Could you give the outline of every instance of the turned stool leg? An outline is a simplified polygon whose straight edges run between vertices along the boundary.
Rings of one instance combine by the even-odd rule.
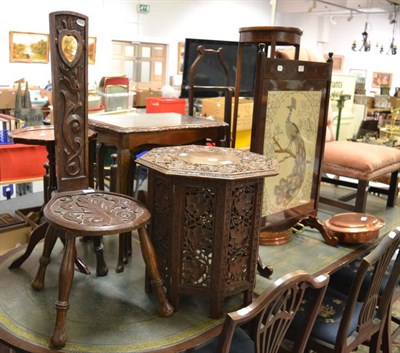
[[[158,309],[160,316],[165,317],[171,316],[174,310],[168,300],[164,291],[163,282],[160,275],[159,270],[158,264],[154,248],[147,233],[146,229],[143,227],[138,230],[141,249],[142,255],[150,276],[152,280],[152,285],[156,292],[158,298],[159,304],[159,309]]]
[[[40,290],[44,288],[44,282],[47,265],[50,263],[50,259],[51,253],[54,247],[57,237],[54,227],[48,226],[45,237],[43,250],[42,255],[39,261],[39,268],[36,276],[31,285],[35,290]]]
[[[96,269],[96,275],[99,276],[106,276],[108,272],[108,268],[105,262],[104,257],[104,247],[102,243],[100,235],[95,237],[93,237],[94,253],[95,251],[96,257],[96,264],[97,262]]]
[[[57,309],[56,321],[50,344],[53,347],[63,347],[66,342],[65,324],[67,312],[69,308],[69,297],[72,285],[74,274],[74,260],[76,255],[75,242],[75,237],[68,237],[65,242],[65,247],[62,261],[59,273],[59,290],[58,299],[56,303],[56,311]]]

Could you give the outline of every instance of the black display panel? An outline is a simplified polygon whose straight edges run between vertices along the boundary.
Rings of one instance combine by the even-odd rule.
[[[183,64],[183,74],[181,90],[181,98],[188,98],[189,72],[191,66],[198,55],[197,47],[201,45],[206,49],[215,49],[224,48],[224,57],[229,69],[230,75],[230,86],[235,86],[237,67],[238,42],[217,40],[200,39],[186,38],[185,43],[184,59]],[[218,55],[206,55],[204,59],[198,67],[195,79],[194,85],[201,86],[226,86],[226,75],[219,61]],[[243,46],[243,63],[239,97],[253,97],[254,81],[256,55],[257,51],[256,46]],[[224,92],[215,92],[215,90],[199,90],[194,93],[194,97],[211,97],[222,96]]]

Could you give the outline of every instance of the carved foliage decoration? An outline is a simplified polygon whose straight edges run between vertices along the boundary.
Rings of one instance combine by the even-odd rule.
[[[157,222],[152,222],[150,226],[151,228],[151,234],[153,243],[157,253],[159,263],[160,271],[167,285],[169,283],[170,273],[170,265],[168,262],[170,250],[170,244],[168,234],[168,226],[171,221],[170,213],[169,213],[171,202],[169,194],[172,187],[169,178],[161,177],[156,173],[153,180],[152,176],[150,176],[149,184],[151,183],[154,185],[152,189],[156,191],[157,196],[156,201],[152,207],[152,218],[157,220]]]
[[[182,254],[182,284],[207,288],[210,286],[211,277],[212,251],[212,246],[215,223],[216,188],[190,187],[186,189],[185,198],[184,225],[184,236]]]
[[[84,194],[62,197],[58,199],[51,205],[52,211],[61,215],[68,222],[90,226],[106,226],[119,225],[122,223],[131,223],[137,218],[142,210],[134,201],[129,199],[101,193],[94,193],[90,194]]]
[[[63,164],[58,166],[58,180],[61,181],[70,178],[74,178],[87,175],[85,160],[87,156],[84,145],[87,137],[86,112],[87,74],[85,70],[87,63],[86,41],[87,37],[87,20],[80,18],[57,16],[55,20],[57,23],[53,24],[51,36],[57,39],[51,41],[51,49],[52,61],[55,68],[53,70],[54,120],[56,136],[62,139],[57,151],[59,157],[57,162]]]
[[[226,281],[232,286],[234,283],[239,284],[248,281],[249,277],[249,266],[248,262],[251,249],[253,224],[254,219],[253,217],[254,213],[255,189],[253,185],[249,185],[244,187],[240,186],[233,189],[232,193],[230,221],[230,234],[228,246],[228,254],[226,258],[230,260],[227,264]]]

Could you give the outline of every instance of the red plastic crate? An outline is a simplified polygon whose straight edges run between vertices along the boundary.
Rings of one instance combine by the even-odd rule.
[[[0,145],[0,181],[9,181],[25,179],[29,179],[43,177],[46,171],[43,165],[47,162],[47,152],[45,146],[28,145],[18,144],[11,144],[7,145]]]
[[[170,98],[150,97],[146,97],[146,113],[161,113],[172,112],[180,114],[185,114],[186,108],[186,100],[182,98]]]

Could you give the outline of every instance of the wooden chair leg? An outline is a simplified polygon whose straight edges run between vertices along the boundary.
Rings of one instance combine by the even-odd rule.
[[[143,226],[138,231],[142,255],[148,271],[151,278],[151,282],[154,289],[158,298],[159,304],[159,309],[158,309],[160,316],[165,317],[172,315],[174,310],[170,303],[169,303],[165,293],[162,279],[159,271],[159,267],[154,247],[146,230]]]
[[[392,172],[390,180],[387,202],[387,207],[393,207],[395,206],[395,202],[398,192],[398,172],[400,171],[394,171],[396,172]]]
[[[66,342],[65,324],[67,312],[69,308],[69,297],[72,285],[74,274],[74,260],[76,256],[75,237],[67,237],[65,243],[64,254],[59,273],[59,290],[58,299],[56,303],[56,308],[57,312],[56,317],[56,321],[50,344],[55,348],[64,346]]]
[[[128,260],[126,248],[126,242],[127,242],[126,238],[129,238],[129,241],[131,236],[131,232],[127,233],[123,233],[119,234],[119,241],[118,258],[116,270],[117,273],[120,273],[124,271],[124,265],[128,263]]]
[[[105,262],[104,257],[104,247],[101,240],[101,236],[95,236],[97,237],[93,237],[93,242],[94,250],[96,257],[96,275],[99,276],[106,276],[108,273],[108,268]]]
[[[104,162],[106,150],[107,147],[103,144],[97,144],[96,155],[96,159],[97,173],[96,178],[97,176],[97,189],[102,190],[104,190]]]
[[[36,276],[31,285],[34,289],[38,290],[42,290],[44,287],[45,280],[44,282],[47,266],[50,262],[51,258],[50,257],[55,244],[57,239],[56,231],[55,231],[54,227],[50,226],[47,229],[44,242],[44,246],[43,250],[42,255],[39,261],[39,268]]]
[[[355,212],[364,212],[366,207],[366,203],[368,194],[369,181],[363,180],[359,180],[358,183],[356,198],[355,206],[354,208]]]

